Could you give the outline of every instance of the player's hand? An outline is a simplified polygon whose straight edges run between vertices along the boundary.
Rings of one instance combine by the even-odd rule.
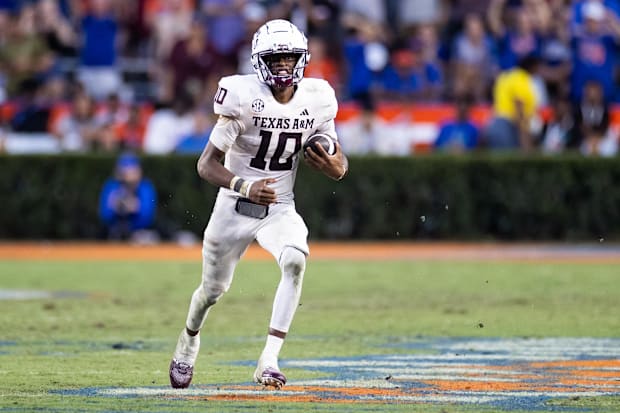
[[[256,181],[252,184],[250,189],[249,198],[252,202],[263,205],[268,205],[276,202],[276,191],[268,185],[275,183],[276,179],[269,178]]]
[[[335,145],[336,150],[333,155],[329,155],[321,145],[316,145],[307,149],[304,157],[307,164],[313,168],[322,172],[333,179],[337,179],[343,175],[345,162],[343,153],[340,145],[336,140]]]

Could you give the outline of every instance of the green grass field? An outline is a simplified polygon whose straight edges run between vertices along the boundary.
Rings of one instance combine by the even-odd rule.
[[[59,297],[28,300],[0,300],[0,412],[25,411],[84,412],[114,411],[173,412],[190,411],[228,412],[239,411],[402,411],[447,412],[504,410],[489,403],[324,403],[297,401],[224,401],[202,397],[162,396],[105,397],[92,390],[99,388],[165,388],[168,384],[168,365],[178,335],[184,323],[190,295],[199,282],[200,262],[108,262],[0,261],[0,290],[41,290],[57,292]],[[281,356],[283,361],[413,354],[422,350],[408,343],[437,338],[472,338],[573,337],[620,338],[620,272],[617,265],[552,263],[327,261],[309,260],[302,302]],[[202,346],[193,383],[199,388],[218,385],[249,384],[255,359],[262,349],[273,296],[279,277],[276,263],[241,261],[231,289],[212,310],[202,336]],[[514,411],[535,411],[585,409],[591,411],[620,411],[620,389],[613,396],[554,398],[534,408],[514,405]],[[296,367],[285,369],[290,383],[325,376],[323,372]],[[620,372],[618,368],[612,384],[619,385]]]

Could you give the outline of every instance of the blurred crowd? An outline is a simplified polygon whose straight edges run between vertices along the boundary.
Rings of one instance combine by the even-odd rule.
[[[404,105],[449,103],[455,107],[454,116],[439,126],[432,148],[456,151],[493,148],[559,152],[573,149],[588,154],[614,155],[617,151],[618,136],[611,124],[611,111],[620,98],[618,75],[620,28],[620,0],[0,0],[0,118],[3,134],[52,136],[62,151],[131,151],[161,154],[176,152],[199,153],[208,139],[213,120],[211,100],[220,76],[236,73],[254,73],[250,63],[250,38],[263,22],[275,18],[287,18],[308,34],[312,58],[305,76],[327,78],[343,105],[351,104],[360,109],[359,121],[369,140],[382,138],[375,127],[377,107],[387,102]],[[477,105],[489,105],[494,116],[483,124],[471,121],[469,109]],[[371,143],[356,152],[373,152]]]

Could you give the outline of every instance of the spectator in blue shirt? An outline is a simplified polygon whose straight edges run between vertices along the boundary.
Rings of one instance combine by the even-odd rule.
[[[613,98],[615,94],[614,72],[616,65],[615,55],[618,50],[618,39],[620,35],[620,25],[615,14],[608,11],[601,3],[594,1],[589,1],[583,5],[584,26],[575,30],[571,43],[573,58],[573,70],[571,76],[571,97],[574,103],[580,102],[583,94],[584,85],[591,80],[596,80],[602,85],[606,100]]]
[[[541,36],[541,46],[540,53],[541,63],[540,74],[546,84],[548,92],[557,92],[567,95],[569,90],[568,81],[572,67],[572,52],[570,46],[571,31],[566,23],[568,18],[567,13],[567,7],[560,2],[550,2],[549,7],[549,12],[551,16],[540,32]],[[554,95],[551,99],[556,99]]]
[[[541,38],[528,11],[523,5],[517,6],[511,6],[507,0],[493,0],[489,8],[488,15],[489,27],[496,39],[499,66],[501,70],[506,70],[517,66],[519,60],[527,56],[536,55],[540,55]],[[501,16],[507,11],[514,17],[514,24],[509,25],[505,25]]]
[[[205,110],[197,109],[194,113],[194,122],[195,122],[193,131],[182,136],[176,146],[173,152],[184,154],[201,154],[208,142],[212,128],[212,123],[209,115]]]
[[[213,44],[214,50],[216,54],[216,70],[220,73],[225,74],[229,74],[235,71],[238,66],[238,54],[244,40],[246,32],[245,20],[243,12],[247,2],[244,0],[201,0],[201,7],[206,19],[206,26],[208,33],[208,38]]]
[[[455,101],[456,109],[456,119],[446,122],[441,127],[439,133],[433,145],[435,150],[456,153],[461,153],[475,149],[478,145],[478,139],[479,133],[478,128],[474,125],[470,119],[470,112],[473,99],[468,95],[457,97]]]
[[[384,70],[381,77],[384,94],[390,99],[407,101],[426,100],[436,97],[436,91],[439,90],[442,80],[441,74],[439,68],[433,64],[422,61],[419,51],[414,47],[410,49],[401,49],[395,50],[392,54],[391,62]]]
[[[366,23],[359,27],[352,26],[348,28],[349,34],[345,39],[343,46],[343,55],[347,73],[347,78],[346,91],[350,99],[358,103],[364,110],[369,111],[374,110],[374,104],[372,92],[374,82],[375,82],[376,74],[384,68],[388,58],[388,51],[384,44],[379,41],[378,29],[370,23]],[[359,20],[358,24],[363,24],[363,20]]]
[[[142,169],[138,158],[132,154],[123,154],[117,159],[114,176],[108,179],[104,184],[100,194],[99,207],[99,215],[105,227],[107,239],[120,240],[134,239],[141,231],[152,229],[154,225],[157,197],[155,188],[151,181],[143,177]]]
[[[81,28],[83,40],[80,50],[80,69],[77,76],[86,89],[95,99],[99,100],[119,91],[122,83],[121,77],[117,67],[117,48],[118,24],[112,10],[111,0],[91,0],[91,10],[81,19]]]
[[[387,64],[389,53],[384,43],[385,32],[381,26],[354,14],[346,14],[343,23],[347,33],[343,45],[343,58],[346,69],[346,82],[344,86],[348,98],[356,103],[361,110],[360,123],[361,129],[359,134],[362,148],[370,148],[375,138],[375,86],[377,75]]]

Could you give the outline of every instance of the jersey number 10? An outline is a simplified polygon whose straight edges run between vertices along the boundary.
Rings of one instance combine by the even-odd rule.
[[[293,157],[301,148],[301,143],[302,133],[282,132],[278,136],[278,142],[274,153],[269,162],[269,170],[274,171],[278,171],[291,170],[293,166]],[[261,139],[260,146],[254,158],[251,159],[250,166],[257,169],[265,170],[267,163],[265,158],[268,151],[273,133],[270,131],[262,130],[259,132]],[[292,154],[283,160],[281,158],[284,153],[287,144],[289,140],[293,140],[295,146]]]

